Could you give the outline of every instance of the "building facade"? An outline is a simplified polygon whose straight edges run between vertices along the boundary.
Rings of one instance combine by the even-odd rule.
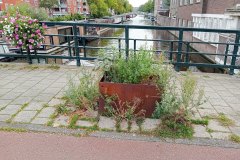
[[[89,14],[89,7],[87,1],[88,0],[60,0],[58,1],[59,5],[53,8],[53,16],[60,16],[64,15],[77,13],[85,15]]]

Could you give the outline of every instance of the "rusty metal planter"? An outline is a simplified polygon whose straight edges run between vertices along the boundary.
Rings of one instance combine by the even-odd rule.
[[[141,99],[141,103],[136,110],[136,112],[143,110],[147,111],[145,113],[146,118],[147,117],[151,117],[151,116],[155,109],[156,103],[156,101],[160,101],[161,99],[162,91],[158,89],[158,87],[154,85],[144,84],[132,84],[122,83],[104,82],[103,79],[99,82],[99,88],[100,92],[103,96],[117,96],[118,98],[116,104],[120,104],[117,102],[131,102],[135,99],[133,98],[137,98]],[[104,111],[104,102],[103,98],[100,98],[99,103],[99,111],[102,112]]]

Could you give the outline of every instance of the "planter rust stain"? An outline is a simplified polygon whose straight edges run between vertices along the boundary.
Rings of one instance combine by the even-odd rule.
[[[136,111],[136,113],[142,110],[146,110],[145,115],[147,117],[151,117],[153,112],[154,112],[156,104],[156,101],[160,101],[161,99],[162,91],[158,89],[158,87],[154,85],[144,84],[133,84],[121,83],[103,82],[103,78],[102,80],[99,84],[99,88],[100,92],[103,96],[115,96],[119,97],[115,104],[119,104],[119,100],[122,104],[122,102],[131,102],[136,98],[140,98],[141,102]],[[104,111],[104,100],[100,97],[99,104],[99,111],[102,112]]]

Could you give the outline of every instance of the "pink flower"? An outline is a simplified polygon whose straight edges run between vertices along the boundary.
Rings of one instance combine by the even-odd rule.
[[[30,44],[31,43],[34,43],[34,39],[29,39]]]
[[[33,46],[31,45],[29,45],[29,49],[33,49]]]
[[[15,23],[17,21],[13,18],[11,18],[10,21],[10,23]]]
[[[17,33],[15,36],[16,41],[17,40],[19,40],[19,35]]]
[[[36,33],[40,33],[40,32],[39,28],[36,32]]]

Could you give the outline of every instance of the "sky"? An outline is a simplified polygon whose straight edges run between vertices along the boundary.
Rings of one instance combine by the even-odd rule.
[[[130,4],[132,4],[133,7],[138,7],[143,4],[147,2],[149,0],[129,0]]]

